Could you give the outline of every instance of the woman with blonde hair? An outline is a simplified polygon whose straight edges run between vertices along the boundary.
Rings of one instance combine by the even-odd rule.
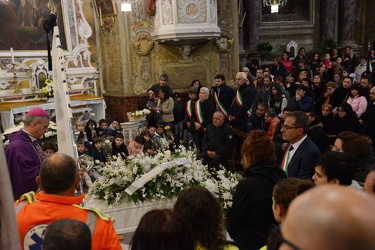
[[[269,138],[266,132],[261,130],[253,130],[243,143],[241,151],[244,168],[244,179],[238,184],[233,199],[233,204],[228,213],[228,225],[227,229],[231,237],[241,249],[258,249],[265,245],[266,243],[270,228],[276,223],[272,210],[272,194],[274,185],[280,180],[287,177],[285,172],[275,164],[276,157],[273,143]]]

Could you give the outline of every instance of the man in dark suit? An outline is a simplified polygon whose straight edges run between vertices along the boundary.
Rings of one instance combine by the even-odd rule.
[[[315,172],[315,168],[317,160],[321,154],[319,149],[312,140],[307,137],[309,122],[308,116],[302,111],[297,111],[293,112],[289,112],[287,116],[282,127],[282,136],[284,140],[290,142],[286,149],[281,165],[289,177],[295,177],[303,179],[311,179]]]
[[[235,93],[233,89],[225,84],[225,77],[221,74],[219,74],[215,76],[215,87],[213,87],[213,95],[214,101],[216,105],[216,111],[220,111],[224,114],[226,119],[228,118],[228,114],[230,106],[235,96]]]
[[[243,72],[238,72],[236,75],[236,84],[238,88],[236,92],[236,95],[230,107],[228,120],[229,120],[231,126],[245,132],[247,131],[248,112],[251,107],[253,102],[255,98],[255,91],[249,88],[246,84],[247,75]]]

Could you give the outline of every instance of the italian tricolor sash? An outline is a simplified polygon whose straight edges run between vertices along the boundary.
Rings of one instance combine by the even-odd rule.
[[[201,105],[199,101],[196,101],[195,104],[195,112],[197,121],[199,124],[203,124],[202,123],[204,120],[201,109]]]
[[[236,93],[235,100],[237,104],[241,109],[243,105],[242,97],[240,93],[239,88]],[[248,114],[251,114],[249,113],[251,112],[247,111]]]
[[[226,109],[223,105],[218,98],[217,94],[214,90],[214,99],[216,104],[219,109],[225,116],[226,117],[228,117],[228,114]]]
[[[189,118],[190,119],[192,115],[192,100],[189,100],[186,104],[186,112]]]

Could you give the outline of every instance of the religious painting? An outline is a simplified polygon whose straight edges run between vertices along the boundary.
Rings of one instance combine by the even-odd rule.
[[[312,21],[312,0],[287,0],[285,5],[279,6],[278,13],[271,13],[271,7],[263,6],[263,1],[261,1],[262,6],[261,19],[262,24],[273,23],[279,23],[277,24],[284,23],[288,22],[289,24],[294,22],[297,23],[307,23]]]
[[[110,0],[94,0],[94,1],[96,8],[97,15],[100,17],[104,17],[115,16],[117,15],[117,10],[114,1]]]
[[[47,50],[47,33],[43,27],[46,21],[49,20],[51,12],[57,13],[57,24],[59,28],[61,44],[62,48],[66,50],[66,43],[62,5],[62,0],[10,0],[8,1],[0,1],[0,50],[9,50],[10,46],[17,50],[27,51],[32,50]],[[50,43],[52,40],[52,32],[49,33]]]

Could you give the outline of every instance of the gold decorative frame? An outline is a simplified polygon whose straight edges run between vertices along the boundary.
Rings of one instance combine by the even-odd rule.
[[[155,42],[150,36],[146,34],[142,34],[141,36],[140,34],[136,41],[133,42],[133,44],[137,54],[141,56],[146,56],[150,54],[154,47],[155,43]]]
[[[103,17],[113,16],[117,16],[117,8],[114,2],[116,1],[108,0],[94,0],[96,12],[98,17],[102,16]]]
[[[225,53],[229,52],[232,46],[234,38],[230,39],[230,37],[229,35],[225,33],[221,33],[220,37],[215,39],[214,42],[216,47],[220,53]]]

